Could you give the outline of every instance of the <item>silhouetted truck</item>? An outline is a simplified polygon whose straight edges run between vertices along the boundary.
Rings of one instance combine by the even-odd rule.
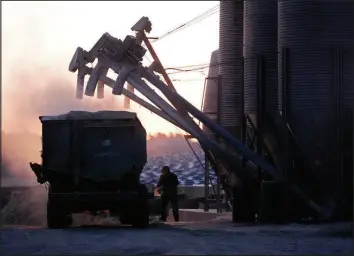
[[[146,143],[146,131],[135,113],[123,111],[103,111],[95,112],[73,111],[66,114],[55,116],[41,116],[42,130],[42,164],[30,163],[32,169],[35,173],[40,184],[49,183],[47,209],[47,224],[49,228],[63,228],[72,225],[72,213],[87,211],[95,214],[102,210],[109,210],[111,215],[119,216],[121,223],[141,227],[147,227],[149,223],[148,190],[146,186],[140,183],[140,175],[147,160]]]

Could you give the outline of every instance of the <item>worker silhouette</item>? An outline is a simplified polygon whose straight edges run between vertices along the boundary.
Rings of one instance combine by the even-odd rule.
[[[159,180],[157,184],[157,188],[161,195],[161,201],[162,207],[160,220],[165,221],[166,221],[167,217],[167,207],[169,202],[171,202],[174,220],[177,222],[179,221],[178,196],[177,187],[179,183],[177,175],[171,172],[169,167],[167,166],[163,166],[161,170],[161,175]]]

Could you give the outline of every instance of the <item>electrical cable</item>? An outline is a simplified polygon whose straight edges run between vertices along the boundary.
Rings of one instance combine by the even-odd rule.
[[[203,79],[176,79],[178,78],[174,79],[173,78],[170,80],[178,82],[197,82],[205,80]]]
[[[215,14],[219,11],[219,8],[220,4],[217,5],[212,8],[201,14],[189,21],[168,32],[157,38],[154,42],[156,42],[174,33],[183,29],[199,22]]]
[[[201,63],[203,64],[199,64],[189,65],[183,66],[171,67],[165,69],[167,70],[172,69],[176,69],[191,68],[203,66],[207,66],[211,63]]]
[[[189,71],[189,70],[193,71],[197,69],[203,69],[208,67],[199,67],[197,68],[191,69],[189,69],[185,70],[187,69],[175,68],[170,68],[167,70],[181,71],[182,72]]]
[[[204,68],[217,67],[221,67],[223,65],[227,65],[232,64],[230,65],[234,64],[234,60],[233,62],[223,62],[223,64],[222,65],[218,63],[210,64],[211,63],[194,64],[195,65],[178,66],[165,68],[165,70],[170,70],[183,71],[187,71],[191,70],[194,71],[195,69]]]
[[[168,73],[169,75],[174,74],[189,72],[194,72],[203,70],[209,68],[209,66],[205,67],[203,67],[191,69],[181,70],[183,69],[179,70],[178,70],[174,72],[170,72]]]
[[[196,65],[184,66],[187,67],[193,67],[195,68],[186,69],[182,69],[185,67],[170,67],[165,69],[168,70],[172,70],[176,72],[170,72],[167,74],[174,74],[186,72],[190,72],[197,71],[205,69],[212,67],[218,67],[222,66],[218,63],[214,63],[216,64],[202,64]],[[223,65],[227,64],[228,63],[224,63]]]

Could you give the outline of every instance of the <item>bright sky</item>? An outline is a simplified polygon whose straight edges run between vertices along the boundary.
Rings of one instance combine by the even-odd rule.
[[[68,65],[76,48],[80,46],[88,51],[103,33],[107,32],[116,37],[124,39],[127,34],[132,34],[130,28],[143,16],[149,17],[153,25],[153,29],[150,36],[158,36],[163,34],[217,5],[219,1],[145,1],[89,2],[61,1],[35,2],[10,2],[1,2],[2,8],[2,124],[4,131],[22,131],[39,132],[39,122],[37,118],[32,122],[24,122],[18,123],[19,118],[27,113],[28,109],[35,105],[35,115],[52,114],[60,114],[53,112],[67,111],[69,103],[74,101],[74,91],[76,80],[76,74],[68,72]],[[219,18],[218,13],[167,37],[153,44],[157,53],[165,67],[175,67],[209,63],[211,52],[218,49]],[[172,76],[171,79],[181,79],[175,85],[179,93],[197,107],[200,107],[205,75],[207,70],[204,75],[199,72],[180,73]],[[136,106],[133,109],[138,112],[141,119],[148,132],[176,132],[176,128],[155,115]],[[47,92],[58,84],[58,76],[62,81],[59,86],[69,86],[73,93],[60,96],[58,90],[54,93]],[[110,102],[105,105],[113,109],[111,93],[107,90],[105,101]],[[85,97],[84,102],[99,101]],[[41,105],[37,102],[47,102]],[[63,87],[59,91],[68,89]],[[54,76],[57,81],[52,81]]]

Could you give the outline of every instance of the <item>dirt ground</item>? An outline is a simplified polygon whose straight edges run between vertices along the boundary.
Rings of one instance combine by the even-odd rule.
[[[81,214],[74,215],[74,226],[67,229],[50,230],[45,227],[46,214],[45,210],[46,194],[45,189],[27,191],[24,198],[24,193],[11,193],[10,198],[0,211],[3,227],[0,231],[0,255],[7,255],[24,254],[29,255],[48,254],[102,254],[156,254],[160,255],[179,254],[299,254],[350,254],[353,248],[352,229],[352,223],[346,223],[311,225],[291,224],[283,225],[235,224],[231,222],[230,214],[216,214],[212,213],[200,215],[196,209],[181,213],[181,223],[175,223],[171,222],[165,223],[154,222],[149,229],[142,230],[120,225],[118,219],[99,216],[93,217],[89,215]]]

